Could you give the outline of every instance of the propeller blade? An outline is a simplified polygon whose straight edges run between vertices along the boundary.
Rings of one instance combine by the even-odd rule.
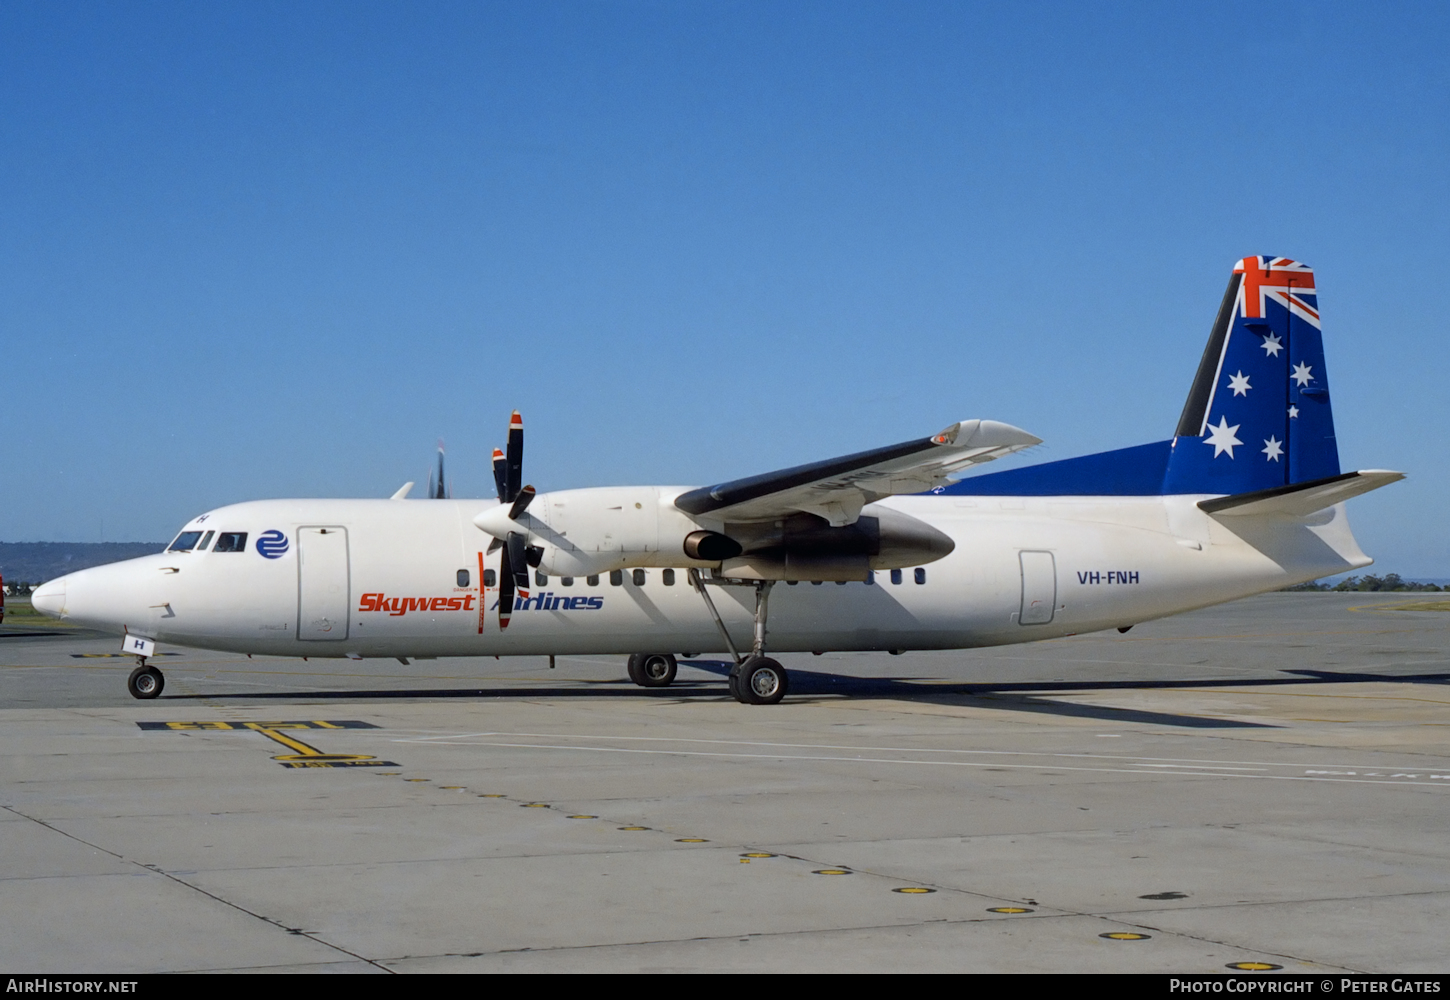
[[[522,417],[516,409],[511,416],[507,443],[506,478],[507,493],[499,499],[506,503],[512,503],[517,497],[522,485],[523,431]]]
[[[535,488],[528,484],[519,492],[511,507],[509,514],[509,520],[515,520],[524,513],[536,495]]]
[[[511,532],[507,534],[506,545],[509,565],[513,575],[513,580],[517,590],[527,599],[529,593],[528,568],[524,533]]]
[[[433,494],[433,498],[440,499],[446,498],[447,494],[445,486],[444,469],[444,443],[441,437],[438,441],[438,469],[436,493]]]
[[[506,460],[504,453],[501,449],[493,448],[492,463],[497,494],[501,502],[509,502],[506,498],[507,491]]]
[[[514,577],[511,570],[509,550],[505,545],[502,552],[500,562],[499,587],[499,596],[498,605],[500,630],[508,628],[515,599]]]
[[[495,537],[496,538],[492,538],[487,549],[487,554],[491,554],[504,546],[503,541]]]

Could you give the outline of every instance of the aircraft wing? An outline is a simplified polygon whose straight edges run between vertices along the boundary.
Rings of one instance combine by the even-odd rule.
[[[933,436],[688,491],[675,499],[676,507],[688,514],[722,521],[741,522],[771,520],[803,511],[824,517],[833,527],[854,523],[865,504],[893,495],[924,492],[947,482],[949,474],[1040,443],[1040,439],[1014,426],[990,420],[967,420],[952,425]]]

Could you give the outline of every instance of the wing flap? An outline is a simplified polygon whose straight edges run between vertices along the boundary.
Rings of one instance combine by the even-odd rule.
[[[768,520],[803,511],[821,516],[835,527],[854,523],[864,505],[887,496],[923,492],[946,483],[951,473],[1040,443],[1040,439],[1011,425],[989,420],[969,420],[953,424],[934,436],[684,492],[674,504],[687,514],[737,522]]]
[[[1208,513],[1220,516],[1244,516],[1261,515],[1306,516],[1343,501],[1406,478],[1403,473],[1385,470],[1363,470],[1287,486],[1200,501],[1198,506]]]

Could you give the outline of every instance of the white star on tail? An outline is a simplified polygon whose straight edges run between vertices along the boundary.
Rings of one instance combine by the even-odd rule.
[[[1214,458],[1218,457],[1226,450],[1230,458],[1234,459],[1233,448],[1244,443],[1235,437],[1235,433],[1241,425],[1227,426],[1226,417],[1221,417],[1220,426],[1208,425],[1209,433],[1205,438],[1203,443],[1214,446]]]
[[[1267,460],[1278,461],[1283,452],[1282,449],[1282,442],[1277,441],[1273,435],[1265,441],[1266,447],[1261,451],[1267,456]]]
[[[1235,396],[1246,395],[1248,390],[1252,388],[1249,382],[1249,378],[1240,371],[1235,375],[1230,377],[1229,382],[1229,386],[1232,390]]]
[[[1288,409],[1288,414],[1291,419],[1296,418],[1299,414],[1299,410],[1297,406],[1290,406]]]
[[[1312,368],[1306,364],[1301,363],[1295,366],[1291,377],[1302,387],[1306,385],[1313,380],[1312,372]]]
[[[1276,357],[1281,349],[1281,342],[1279,337],[1275,334],[1269,334],[1261,345],[1267,355]]]

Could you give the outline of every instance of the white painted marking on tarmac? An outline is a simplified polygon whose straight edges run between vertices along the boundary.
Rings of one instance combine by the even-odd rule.
[[[422,743],[438,746],[485,746],[497,748],[696,757],[751,760],[787,760],[1010,769],[1015,770],[1131,774],[1170,777],[1252,778],[1294,781],[1385,784],[1396,786],[1416,785],[1443,788],[1450,785],[1415,780],[1425,773],[1395,773],[1389,779],[1364,776],[1347,769],[1310,770],[1303,763],[1172,760],[1111,755],[1005,751],[965,750],[773,743],[679,738],[489,732],[459,735],[400,738],[393,742]],[[512,742],[519,739],[671,743],[770,748],[781,750],[826,750],[855,751],[853,755],[622,747],[577,742],[567,743]],[[988,760],[921,759],[916,757],[868,757],[862,753],[900,753],[905,754],[955,754],[995,758]],[[1035,757],[1049,760],[1031,763],[1009,763],[1002,757]],[[1096,766],[1063,763],[1070,759],[1104,761]],[[1299,774],[1261,773],[1271,769],[1305,769]]]

